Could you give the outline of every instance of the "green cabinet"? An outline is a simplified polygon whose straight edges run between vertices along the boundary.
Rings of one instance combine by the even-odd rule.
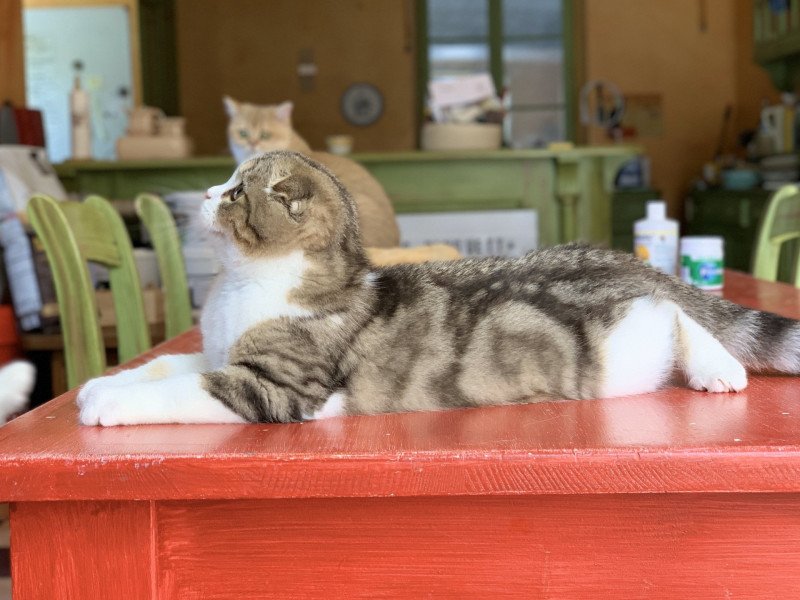
[[[608,245],[612,243],[612,192],[617,171],[624,163],[641,152],[637,146],[620,146],[576,148],[562,151],[536,150],[463,151],[441,152],[391,152],[352,155],[383,184],[398,213],[413,212],[531,208],[538,212],[540,246],[576,240]],[[162,194],[183,190],[200,190],[227,180],[235,164],[230,157],[203,157],[183,160],[163,161],[72,161],[56,165],[57,172],[68,191],[83,194],[95,193],[113,199],[129,199],[144,191]]]
[[[800,83],[800,4],[795,0],[780,2],[773,0],[753,0],[753,9],[754,58],[769,74],[775,85],[783,91],[795,91]]]
[[[656,200],[660,198],[660,192],[653,189],[621,189],[614,192],[612,198],[612,247],[616,249],[633,252],[633,227],[636,220],[646,217],[646,203],[651,200]]]
[[[714,189],[716,190],[693,191],[686,200],[684,235],[709,235],[720,236],[724,238],[725,266],[733,269],[750,272],[752,257],[761,218],[772,192],[761,189],[741,191]]]

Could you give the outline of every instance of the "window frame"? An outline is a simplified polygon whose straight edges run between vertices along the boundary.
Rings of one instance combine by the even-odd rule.
[[[557,39],[562,40],[563,65],[564,103],[549,103],[518,105],[513,108],[525,111],[542,110],[564,108],[566,138],[575,143],[581,141],[581,133],[578,127],[578,93],[576,83],[580,79],[583,49],[582,25],[583,21],[583,0],[561,0],[562,8],[562,35],[543,34],[503,35],[502,0],[486,0],[488,7],[488,35],[486,39],[467,36],[447,38],[448,43],[485,41],[488,45],[489,55],[489,69],[497,90],[502,89],[504,80],[503,47],[509,42],[541,41]],[[428,0],[416,0],[417,56],[417,112],[420,124],[424,122],[426,94],[430,71],[429,50],[431,42],[438,41],[429,37],[428,20]]]
[[[139,0],[22,0],[22,11],[46,8],[81,8],[88,7],[95,8],[120,6],[127,11],[131,59],[132,87],[132,98],[134,106],[141,105],[143,96],[142,71],[140,37]]]

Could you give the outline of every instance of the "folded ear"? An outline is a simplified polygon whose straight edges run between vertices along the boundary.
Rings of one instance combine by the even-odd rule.
[[[225,95],[223,98],[223,102],[227,113],[229,117],[233,117],[238,111],[239,107],[239,103],[229,96]]]
[[[293,103],[289,100],[278,105],[275,109],[275,114],[278,119],[289,122],[290,121],[293,108]]]
[[[271,186],[274,193],[284,197],[290,207],[295,202],[302,203],[302,201],[310,199],[314,194],[314,183],[308,175],[296,174],[288,177]]]

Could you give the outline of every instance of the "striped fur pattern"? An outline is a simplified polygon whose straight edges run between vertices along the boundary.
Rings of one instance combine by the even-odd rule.
[[[459,408],[535,401],[551,397],[581,399],[651,392],[678,379],[696,389],[717,392],[739,391],[747,386],[746,370],[800,373],[800,329],[795,321],[737,306],[660,273],[627,254],[578,244],[544,249],[519,259],[487,258],[376,268],[368,263],[361,245],[356,205],[347,190],[329,170],[301,154],[284,151],[259,156],[243,163],[228,182],[210,190],[204,211],[206,223],[218,243],[225,267],[203,313],[204,353],[193,358],[167,358],[120,379],[125,373],[89,384],[79,395],[83,423],[109,425],[143,422],[288,422],[342,415]]]

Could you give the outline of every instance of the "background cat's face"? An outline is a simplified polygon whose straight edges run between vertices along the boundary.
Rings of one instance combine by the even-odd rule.
[[[296,250],[307,252],[321,251],[333,247],[345,236],[358,238],[357,220],[353,201],[341,184],[322,166],[296,152],[280,151],[257,156],[240,164],[226,183],[208,189],[201,211],[204,223],[209,230],[237,248],[240,254],[252,257],[281,255]]]
[[[226,96],[224,103],[229,116],[228,137],[230,148],[236,160],[240,163],[257,154],[277,150],[288,149],[292,133],[291,114],[293,105],[290,101],[277,105],[257,105],[238,102]]]

